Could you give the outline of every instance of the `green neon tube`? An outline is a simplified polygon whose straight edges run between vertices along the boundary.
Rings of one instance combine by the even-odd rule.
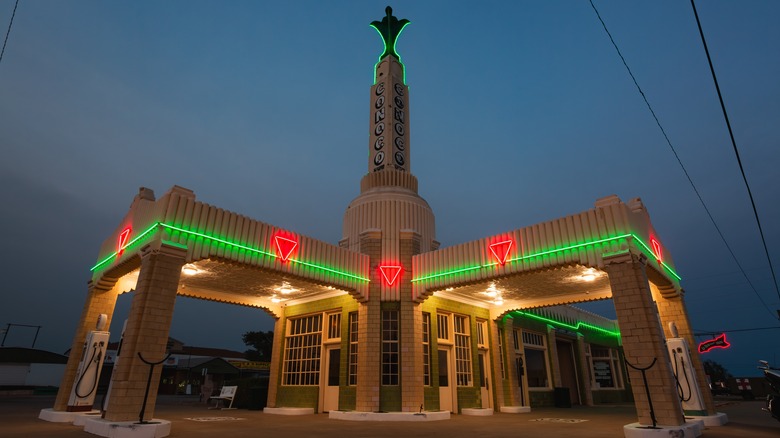
[[[629,233],[618,236],[590,241],[579,244],[570,245],[565,247],[543,251],[527,255],[514,258],[506,261],[506,264],[513,263],[537,257],[554,254],[587,246],[614,241],[631,237],[640,243],[640,249],[643,249],[655,259],[655,254],[639,237],[632,233]],[[411,282],[417,282],[463,272],[484,269],[491,267],[497,266],[499,262],[494,262],[489,264],[470,266],[433,274],[412,279]],[[660,262],[665,269],[679,281],[681,278],[673,269],[664,262]]]
[[[576,326],[563,322],[544,317],[533,313],[522,311],[511,312],[520,315],[556,326],[579,332],[582,327],[619,338],[620,334],[619,330],[610,330],[587,323],[578,321]]]
[[[89,270],[94,271],[113,260],[116,255],[121,251],[150,234],[159,227],[199,237],[228,245],[235,248],[278,259],[277,255],[263,250],[216,237],[215,236],[190,230],[161,222],[157,222],[131,241],[118,251],[113,253],[96,264]],[[371,281],[368,278],[341,271],[305,261],[293,259],[289,259],[290,262],[300,264],[307,267],[323,271],[366,282]]]

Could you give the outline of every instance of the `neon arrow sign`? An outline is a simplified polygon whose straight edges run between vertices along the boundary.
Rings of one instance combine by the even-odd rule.
[[[707,340],[699,344],[698,349],[698,353],[704,353],[709,351],[715,348],[721,348],[725,349],[730,347],[731,345],[726,339],[725,333],[720,335],[713,339]]]

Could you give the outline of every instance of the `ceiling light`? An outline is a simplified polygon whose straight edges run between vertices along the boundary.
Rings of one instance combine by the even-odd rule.
[[[195,265],[191,264],[187,264],[182,267],[182,268],[181,272],[186,275],[190,276],[198,274],[200,271]]]

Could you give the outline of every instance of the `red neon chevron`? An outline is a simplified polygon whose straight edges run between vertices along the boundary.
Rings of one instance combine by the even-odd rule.
[[[494,257],[499,264],[503,265],[506,263],[510,250],[512,246],[513,242],[512,240],[507,240],[499,242],[488,245]]]
[[[402,266],[380,266],[379,268],[388,286],[392,286],[398,278],[402,270]]]
[[[662,260],[661,254],[662,255],[661,245],[660,244],[655,238],[651,238],[651,246],[652,244],[654,254],[655,254],[658,261]]]
[[[274,238],[277,251],[277,254],[283,262],[286,262],[290,256],[297,246],[298,242],[294,240],[287,238],[279,236],[275,236]]]
[[[118,241],[117,255],[121,255],[123,253],[128,241],[130,233],[131,233],[132,229],[131,227],[127,227],[121,232],[119,236]]]

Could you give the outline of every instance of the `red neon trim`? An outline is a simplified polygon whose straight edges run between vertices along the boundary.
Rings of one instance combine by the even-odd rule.
[[[124,251],[125,247],[127,244],[132,228],[129,226],[123,230],[120,234],[118,240],[117,255],[121,255]]]
[[[651,244],[653,248],[653,251],[656,256],[657,260],[660,261],[662,260],[662,251],[660,243],[654,238],[651,237]]]
[[[496,260],[499,264],[504,265],[508,257],[513,242],[512,239],[494,243],[489,245],[490,250]]]
[[[715,348],[720,348],[725,349],[730,347],[731,345],[726,339],[725,333],[713,339],[708,340],[704,341],[699,344],[698,349],[699,353],[704,353],[709,351]]]
[[[402,266],[380,266],[379,268],[388,286],[393,286],[393,285],[400,275],[402,271]]]
[[[274,238],[277,251],[277,254],[283,262],[286,262],[292,254],[298,244],[298,242],[294,240],[277,235]]]

